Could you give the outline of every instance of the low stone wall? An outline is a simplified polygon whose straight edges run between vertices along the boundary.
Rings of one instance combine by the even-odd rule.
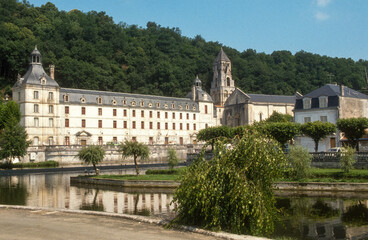
[[[83,148],[83,146],[77,145],[58,145],[56,146],[33,146],[28,148],[28,152],[26,156],[22,159],[22,162],[28,162],[33,161],[37,162],[54,160],[62,164],[76,164],[81,163],[77,156],[78,152]],[[141,163],[167,163],[168,149],[174,149],[177,153],[178,157],[181,161],[185,161],[188,153],[198,152],[202,148],[202,144],[197,144],[193,145],[148,145],[150,152],[149,160],[143,161],[137,160]],[[106,153],[104,163],[108,163],[131,164],[133,159],[134,158],[123,158],[121,154],[118,150],[119,146],[104,145],[103,147]]]
[[[146,180],[123,180],[103,179],[99,179],[87,177],[71,177],[70,179],[71,183],[87,184],[96,185],[101,185],[114,186],[123,187],[144,188],[175,188],[180,185],[180,182],[173,181],[155,180],[148,181]]]
[[[368,192],[368,183],[342,183],[338,182],[334,183],[322,183],[312,182],[308,183],[286,182],[279,182],[274,185],[275,189],[280,190],[301,191],[339,191],[360,192]]]

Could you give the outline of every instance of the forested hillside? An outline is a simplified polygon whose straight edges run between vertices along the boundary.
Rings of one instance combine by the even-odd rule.
[[[192,39],[182,36],[179,29],[162,27],[152,22],[148,22],[146,28],[121,23],[117,24],[103,12],[91,12],[85,13],[75,10],[68,12],[58,10],[54,4],[48,3],[40,7],[34,7],[26,2],[20,3],[15,0],[0,0],[0,88],[13,85],[18,73],[24,75],[29,62],[29,55],[36,44],[43,55],[43,64],[47,72],[49,64],[55,64],[55,77],[61,87],[107,90],[182,97],[189,91],[196,74],[200,77],[206,90],[209,91],[213,61],[220,49],[221,44],[216,42],[206,42],[200,35]],[[350,59],[328,57],[301,51],[294,55],[288,51],[276,51],[271,54],[259,53],[251,49],[241,52],[225,46],[224,50],[232,61],[232,72],[236,85],[246,92],[272,94],[293,94],[297,91],[306,93],[326,83],[335,82],[360,90],[366,88],[365,73],[364,67],[368,67],[368,62],[361,60],[357,62]]]

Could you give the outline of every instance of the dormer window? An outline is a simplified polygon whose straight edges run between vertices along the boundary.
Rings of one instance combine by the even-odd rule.
[[[304,98],[303,101],[303,109],[310,109],[311,107],[311,98]]]
[[[128,102],[124,99],[122,102],[123,105],[126,105],[127,103]]]
[[[160,103],[158,101],[156,104],[157,109],[158,108],[160,107]]]
[[[144,107],[144,101],[140,101],[140,106],[143,107]]]
[[[172,108],[174,109],[175,108],[175,104],[172,104]]]
[[[69,95],[64,95],[64,100],[65,102],[69,102]]]
[[[320,96],[319,99],[319,108],[324,108],[328,107],[328,97],[326,96]]]
[[[41,77],[40,82],[43,86],[44,85],[46,84],[46,79],[43,75],[43,77]]]
[[[136,104],[135,101],[132,101],[131,104],[133,106],[137,105]]]
[[[102,104],[102,97],[98,97],[97,99],[97,103],[100,104]]]
[[[80,99],[81,103],[85,103],[86,101],[87,100],[83,97]]]

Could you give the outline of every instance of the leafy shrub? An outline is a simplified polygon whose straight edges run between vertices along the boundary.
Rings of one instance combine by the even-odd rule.
[[[1,164],[0,163],[0,168],[4,169],[21,168],[46,168],[57,167],[59,166],[59,162],[53,161],[46,161],[42,162],[36,162],[18,163],[5,162]]]
[[[177,151],[176,153],[175,149],[169,149],[168,152],[168,164],[170,169],[172,169],[176,166],[178,165],[179,161],[178,157],[177,156]]]
[[[290,166],[293,172],[293,178],[296,179],[300,179],[307,178],[310,174],[311,162],[312,156],[308,151],[307,149],[301,146],[297,145],[295,146],[291,146],[287,155],[287,159]]]
[[[215,142],[214,157],[208,161],[204,159],[204,149],[198,160],[185,169],[180,179],[182,184],[175,190],[173,202],[177,203],[176,208],[177,214],[171,224],[183,224],[197,226],[213,230],[221,230],[244,234],[249,233],[256,235],[273,231],[277,212],[272,184],[281,174],[286,162],[284,154],[276,141],[268,138],[258,132],[253,131],[253,135],[246,132],[243,137],[233,139],[231,148],[226,147],[227,140]]]
[[[351,147],[346,147],[348,148],[344,148],[344,151],[340,153],[340,166],[342,170],[346,173],[347,173],[352,169],[355,167],[353,166],[356,162],[356,160],[355,149]]]

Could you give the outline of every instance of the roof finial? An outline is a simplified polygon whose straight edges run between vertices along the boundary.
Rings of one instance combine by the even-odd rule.
[[[37,49],[37,45],[36,43],[34,51],[35,50],[39,50]]]

